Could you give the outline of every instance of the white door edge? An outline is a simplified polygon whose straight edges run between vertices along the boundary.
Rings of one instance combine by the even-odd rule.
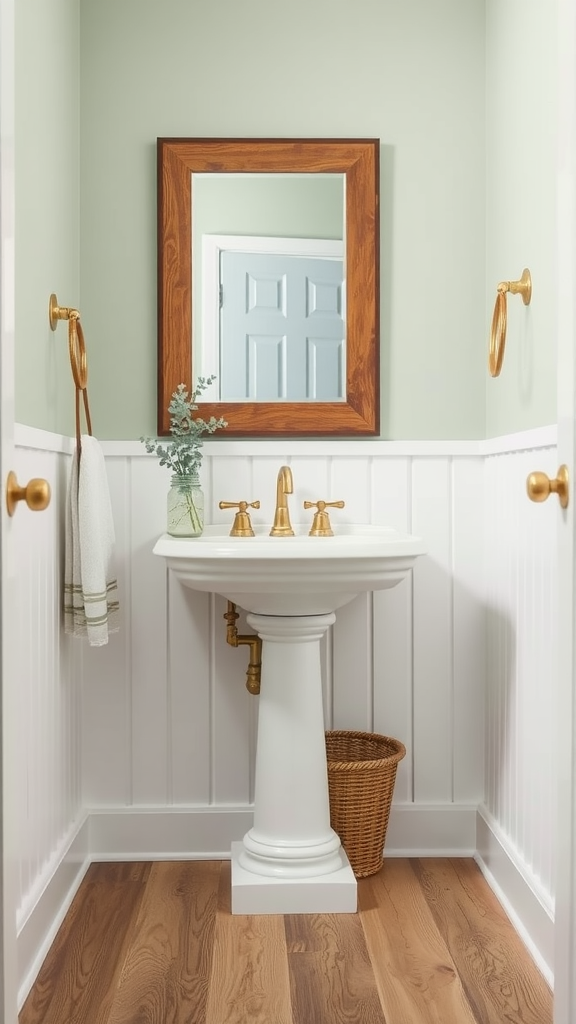
[[[576,623],[575,457],[576,453],[575,407],[576,403],[576,133],[576,6],[573,0],[558,0],[558,69],[557,232],[558,414],[558,464],[566,463],[570,473],[570,504],[566,511],[557,511],[560,520],[558,534],[559,620],[557,742],[558,801],[557,805],[554,994],[554,1024],[573,1024],[576,1019],[576,653],[574,638]]]
[[[14,318],[15,298],[14,275],[15,246],[14,241],[15,195],[14,123],[15,119],[14,26],[15,0],[0,0],[0,424],[1,578],[0,600],[1,624],[0,640],[1,644],[0,674],[1,728],[0,741],[1,757],[0,900],[1,913],[0,954],[0,1014],[3,1024],[17,1024],[17,1008],[16,885],[18,864],[15,791],[16,759],[16,733],[14,707],[16,696],[14,681],[15,633],[11,619],[14,607],[10,592],[14,584],[13,550],[10,539],[10,523],[4,498],[6,477],[13,464],[14,390]]]

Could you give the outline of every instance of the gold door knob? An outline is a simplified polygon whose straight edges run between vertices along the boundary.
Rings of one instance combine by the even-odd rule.
[[[530,474],[527,479],[526,485],[529,498],[535,502],[542,502],[546,500],[552,492],[557,494],[562,508],[567,508],[569,501],[569,477],[567,465],[562,465],[559,469],[556,478],[550,479],[545,473],[537,471]]]
[[[24,500],[31,511],[40,511],[46,509],[50,502],[51,490],[47,480],[40,478],[34,478],[30,480],[26,487],[19,486],[15,473],[11,470],[8,475],[6,489],[6,504],[9,517],[13,516],[19,501]]]

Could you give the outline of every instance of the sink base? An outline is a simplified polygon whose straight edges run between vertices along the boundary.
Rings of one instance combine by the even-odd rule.
[[[242,841],[232,845],[232,914],[302,913],[354,913],[357,908],[357,883],[339,838],[330,825],[330,816],[321,675],[320,642],[335,619],[334,613],[296,616],[273,616],[250,613],[246,619],[262,638],[262,669],[255,778],[254,823]]]
[[[240,861],[244,846],[242,841],[232,842],[231,851],[232,863],[231,914],[352,913],[357,912],[357,883],[343,847],[339,852],[342,867],[330,873],[311,877],[285,878],[258,875],[242,867]]]
[[[262,668],[255,775],[254,824],[245,837],[241,866],[256,876],[295,879],[331,874],[340,868],[340,840],[330,825],[330,817],[320,658],[320,641],[335,619],[334,613],[309,616],[266,616],[249,612],[247,621],[258,633],[262,640]]]

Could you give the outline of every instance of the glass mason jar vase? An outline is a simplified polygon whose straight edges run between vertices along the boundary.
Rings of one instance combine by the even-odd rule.
[[[167,533],[173,536],[184,537],[193,537],[201,535],[204,527],[204,497],[197,474],[176,474],[172,475],[167,504]]]

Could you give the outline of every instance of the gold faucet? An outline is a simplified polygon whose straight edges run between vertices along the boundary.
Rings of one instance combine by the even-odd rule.
[[[293,481],[291,469],[287,466],[282,466],[278,472],[277,483],[276,507],[273,526],[270,532],[270,536],[293,536],[294,532],[291,525],[287,501],[287,495],[293,493]]]

